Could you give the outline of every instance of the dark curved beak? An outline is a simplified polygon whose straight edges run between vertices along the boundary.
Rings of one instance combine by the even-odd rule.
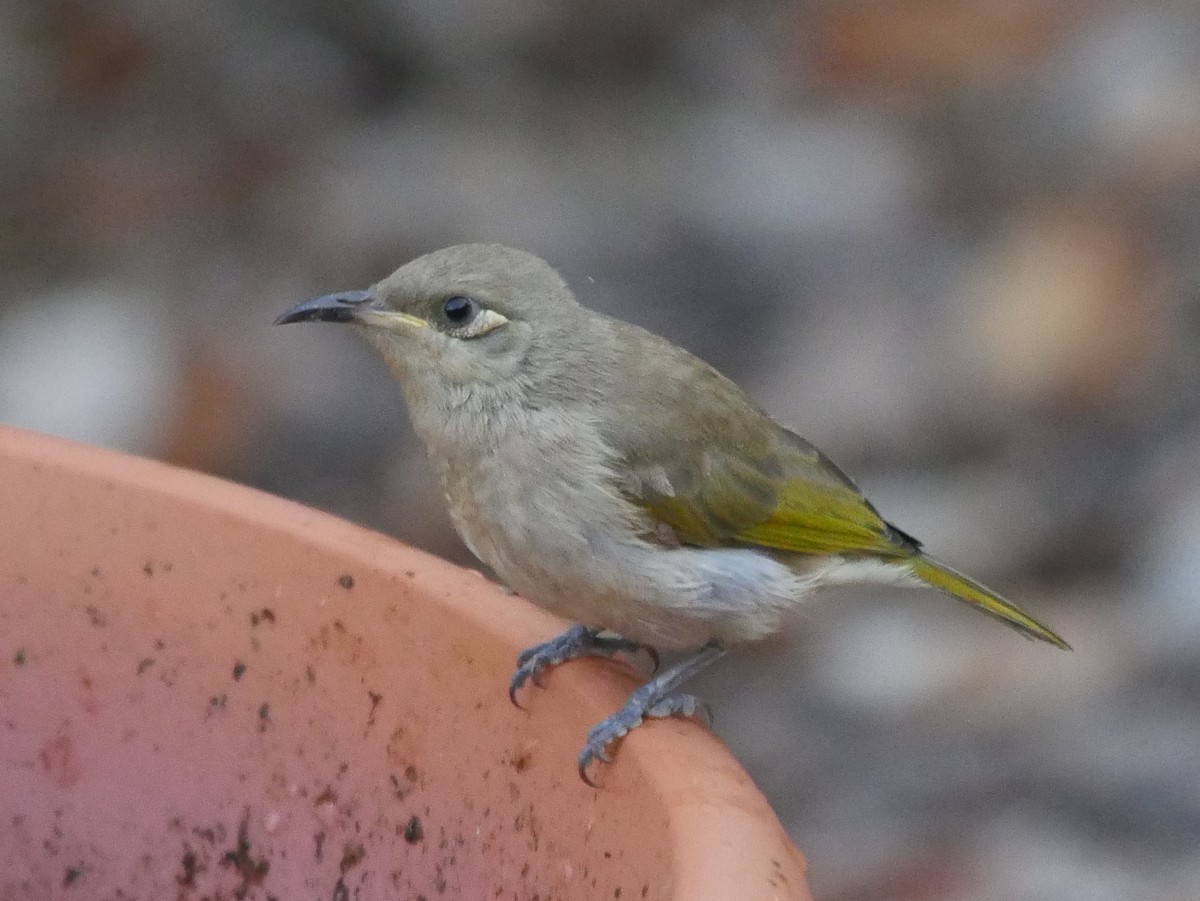
[[[319,321],[345,323],[358,318],[358,308],[371,300],[371,292],[363,290],[334,293],[308,300],[291,307],[274,320],[274,325],[312,321]]]

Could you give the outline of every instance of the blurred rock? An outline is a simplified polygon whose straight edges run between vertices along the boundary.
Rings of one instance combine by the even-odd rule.
[[[964,323],[960,346],[978,367],[989,391],[1002,395],[1001,405],[1038,406],[1060,409],[1081,405],[1107,416],[1118,412],[1114,407],[1135,402],[1151,371],[1161,365],[1167,321],[1163,279],[1138,232],[1098,207],[1052,207],[1031,211],[1006,226],[963,292],[971,299],[972,320]]]
[[[1126,627],[1151,639],[1161,652],[1193,659],[1200,645],[1200,481],[1192,480],[1173,485],[1160,498],[1161,505],[1153,528],[1143,546],[1144,552],[1138,556],[1131,588],[1141,602],[1128,610],[1124,618]],[[1192,476],[1196,459],[1200,459],[1200,442],[1193,447]]]
[[[818,14],[815,47],[808,47],[815,65],[824,77],[837,86],[860,91],[937,93],[942,91],[993,85],[1021,77],[1053,47],[1076,16],[1070,5],[1054,0],[1025,0],[1000,4],[981,0],[923,0],[900,2],[878,2],[827,4]]]
[[[114,285],[94,283],[65,287],[24,298],[21,304],[5,310],[0,318],[0,419],[18,426],[137,453],[154,455],[161,452],[165,436],[161,427],[171,414],[181,377],[181,361],[175,323],[157,299]]]

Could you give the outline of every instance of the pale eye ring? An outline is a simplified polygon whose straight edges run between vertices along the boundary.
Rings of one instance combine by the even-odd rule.
[[[473,320],[481,308],[478,302],[473,298],[462,295],[454,295],[444,301],[442,307],[442,314],[449,323],[456,326],[465,326]]]

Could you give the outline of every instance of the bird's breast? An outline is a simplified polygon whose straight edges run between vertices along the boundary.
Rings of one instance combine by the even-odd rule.
[[[431,459],[437,468],[453,524],[477,556],[503,574],[557,549],[585,551],[599,533],[621,530],[628,518],[628,505],[614,488],[613,454],[593,430],[564,415],[537,411],[493,417],[494,431],[481,441],[471,440],[462,430],[428,442]]]

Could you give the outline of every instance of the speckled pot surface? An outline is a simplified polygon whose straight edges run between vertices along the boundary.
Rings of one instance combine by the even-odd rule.
[[[616,663],[583,661],[547,674],[544,690],[527,691],[527,713],[511,707],[505,691],[517,649],[558,632],[564,624],[474,574],[314,510],[216,479],[98,449],[0,426],[0,899],[515,899],[805,899],[804,863],[755,787],[712,735],[693,722],[657,722],[631,736],[594,791],[575,775],[575,756],[589,725],[619,706],[633,679]]]

